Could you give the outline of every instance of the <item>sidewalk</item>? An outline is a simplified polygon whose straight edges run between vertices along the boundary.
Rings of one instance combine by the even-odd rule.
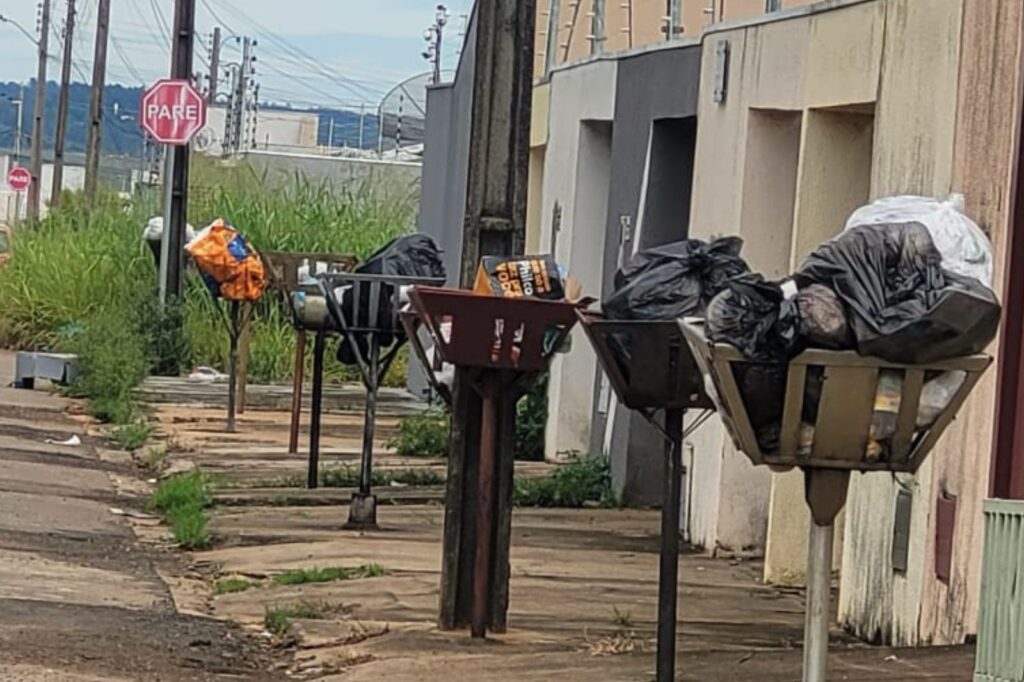
[[[265,670],[273,665],[267,652],[254,646],[237,630],[210,618],[180,615],[159,573],[177,571],[179,556],[139,545],[126,519],[110,510],[140,508],[142,501],[134,471],[126,454],[105,450],[83,421],[66,415],[67,401],[41,392],[0,388],[0,679],[24,682],[84,682],[154,680],[190,682],[212,680],[281,680]],[[13,377],[13,355],[0,352],[0,385],[6,385]],[[47,440],[63,441],[74,435],[84,442],[76,447],[48,444]]]
[[[443,518],[439,485],[420,495],[414,487],[378,490],[390,503],[379,508],[380,532],[363,533],[341,530],[347,515],[346,489],[305,490],[300,487],[306,454],[288,455],[283,449],[288,422],[283,412],[251,411],[227,441],[217,416],[206,408],[166,404],[155,407],[155,416],[166,437],[187,441],[189,451],[171,453],[171,467],[178,470],[196,463],[217,473],[222,486],[210,525],[218,541],[212,550],[192,554],[192,568],[205,582],[181,586],[200,610],[262,632],[269,612],[301,609],[277,640],[290,648],[293,676],[339,682],[486,682],[570,680],[625,682],[653,681],[659,520],[657,511],[585,509],[571,510],[516,509],[513,521],[510,632],[473,642],[466,632],[441,632],[435,627]],[[679,679],[696,682],[800,681],[803,601],[801,593],[760,585],[761,562],[716,560],[692,552],[681,557],[680,590]],[[971,677],[973,650],[967,647],[902,651],[866,646],[834,631],[830,679],[869,682],[924,680],[963,682]],[[354,461],[358,415],[331,415],[324,443],[327,466]],[[352,569],[374,563],[384,576],[278,585],[274,576],[299,569]],[[416,467],[444,473],[442,460],[398,458],[384,450],[378,460],[380,467]],[[230,579],[239,592],[213,594],[212,585]],[[538,475],[527,463],[518,475]],[[382,420],[383,431],[394,428],[393,420]]]

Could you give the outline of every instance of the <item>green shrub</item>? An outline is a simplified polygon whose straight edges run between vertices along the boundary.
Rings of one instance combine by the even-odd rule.
[[[515,457],[520,460],[533,461],[543,461],[545,450],[545,432],[548,413],[548,402],[547,398],[548,382],[548,375],[544,374],[520,400],[517,406],[517,411],[515,435],[516,439]]]
[[[394,448],[398,455],[408,456],[444,457],[448,454],[450,431],[450,416],[446,410],[429,409],[422,412],[404,417],[400,422],[398,435],[388,443],[388,447]]]
[[[445,477],[441,474],[429,469],[382,470],[374,469],[371,475],[371,482],[374,487],[389,486],[393,483],[408,486],[433,486],[445,484]],[[359,470],[351,465],[343,464],[320,469],[319,476],[320,485],[324,487],[342,488],[355,487],[359,486]],[[302,485],[304,480],[300,478],[287,482],[296,485]]]
[[[526,507],[553,507],[578,508],[586,505],[605,506],[618,506],[618,502],[612,489],[610,471],[608,460],[602,457],[579,458],[560,466],[547,476],[539,478],[517,478],[514,484],[513,499],[515,505]]]

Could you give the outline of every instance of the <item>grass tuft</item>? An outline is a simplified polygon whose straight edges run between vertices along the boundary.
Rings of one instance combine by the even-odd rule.
[[[205,510],[212,502],[209,478],[200,472],[193,472],[172,476],[161,483],[154,492],[148,504],[149,509],[160,512],[171,527],[172,535],[177,543],[187,549],[201,549],[209,546],[213,540],[207,529],[208,518]]]
[[[122,449],[128,451],[134,451],[140,449],[148,440],[152,432],[152,428],[147,422],[141,421],[137,421],[115,428],[111,435]]]
[[[214,585],[214,594],[219,595],[243,592],[255,586],[253,582],[248,579],[237,577],[218,579]]]
[[[291,628],[294,619],[302,619],[317,620],[326,618],[331,609],[325,604],[305,601],[299,603],[281,606],[267,607],[265,611],[264,625],[269,632],[279,635],[287,634]]]
[[[334,567],[299,569],[289,570],[275,576],[271,581],[276,585],[293,585],[329,582],[386,576],[387,571],[382,565],[374,563],[355,567]]]

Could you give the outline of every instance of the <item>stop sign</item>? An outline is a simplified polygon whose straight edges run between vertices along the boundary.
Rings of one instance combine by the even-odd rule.
[[[142,126],[156,141],[169,145],[187,145],[195,134],[206,125],[206,101],[187,79],[162,79],[153,84],[144,94],[140,113]]]
[[[7,183],[12,190],[19,192],[26,190],[31,185],[32,179],[30,172],[26,168],[18,166],[12,167],[7,175]]]

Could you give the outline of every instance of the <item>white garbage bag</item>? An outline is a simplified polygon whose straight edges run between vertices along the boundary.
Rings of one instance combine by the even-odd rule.
[[[964,213],[964,198],[962,194],[952,194],[943,201],[921,196],[903,195],[880,198],[856,210],[848,219],[846,229],[862,226],[915,222],[925,225],[931,235],[934,243],[943,258],[943,266],[954,273],[975,278],[990,289],[993,281],[993,250],[991,242],[977,224]]]

